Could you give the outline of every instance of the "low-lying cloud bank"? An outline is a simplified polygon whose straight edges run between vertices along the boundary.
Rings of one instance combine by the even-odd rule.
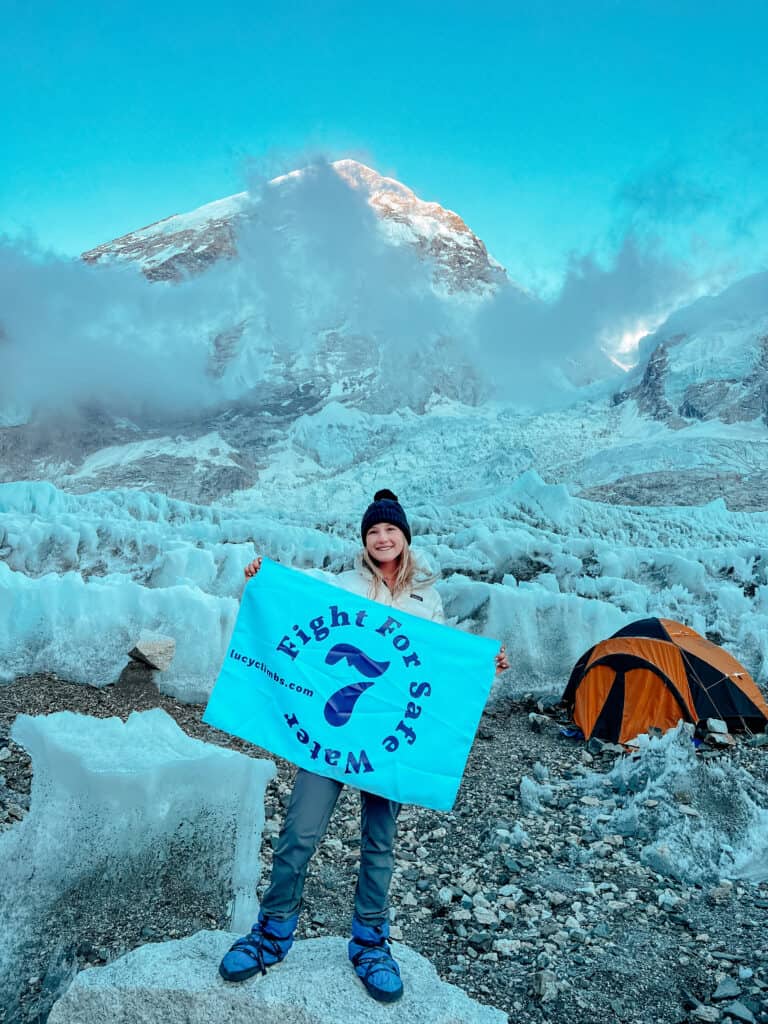
[[[664,257],[652,236],[627,234],[609,262],[590,255],[572,257],[560,293],[548,303],[507,286],[479,303],[439,294],[432,288],[432,265],[408,246],[393,246],[383,236],[364,194],[349,187],[325,161],[315,161],[304,173],[275,182],[251,181],[252,214],[240,224],[237,259],[220,261],[204,273],[175,284],[147,282],[135,265],[86,265],[8,239],[0,243],[0,347],[4,372],[0,381],[0,414],[57,415],[91,405],[136,419],[177,416],[238,399],[259,402],[259,382],[272,369],[314,357],[330,336],[366,340],[362,349],[392,393],[392,404],[417,404],[430,394],[437,374],[476,377],[474,397],[495,396],[536,408],[560,403],[586,382],[610,379],[615,370],[607,355],[641,324],[655,325],[694,286],[688,269]],[[216,337],[239,330],[240,362],[230,374],[211,374]]]

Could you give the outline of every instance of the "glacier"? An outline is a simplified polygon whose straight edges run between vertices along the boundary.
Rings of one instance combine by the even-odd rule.
[[[81,915],[103,916],[108,930],[110,915],[130,913],[130,907],[140,904],[151,914],[152,903],[169,899],[206,904],[211,914],[229,917],[234,930],[247,930],[258,911],[256,888],[260,873],[260,843],[264,820],[264,791],[275,774],[275,764],[190,738],[163,710],[133,712],[127,720],[94,718],[65,711],[38,717],[19,715],[13,725],[12,738],[31,754],[34,772],[29,814],[0,838],[0,989],[9,1000],[36,968],[51,973],[51,958],[66,958],[65,949]]]
[[[161,691],[198,703],[211,692],[236,615],[245,565],[260,553],[292,566],[336,572],[351,566],[358,544],[359,509],[365,504],[360,461],[346,482],[337,474],[296,489],[301,464],[283,468],[294,477],[279,504],[263,488],[206,507],[128,489],[74,495],[34,481],[0,486],[0,682],[33,672],[52,672],[75,681],[103,686],[115,682],[137,637],[144,632],[160,632],[176,639],[177,653],[171,668],[156,676]],[[496,682],[493,698],[524,692],[559,693],[582,651],[629,622],[652,614],[683,621],[729,649],[758,680],[768,673],[768,513],[732,512],[720,500],[698,508],[613,506],[572,496],[566,486],[546,483],[530,468],[513,479],[455,493],[450,505],[442,494],[409,504],[416,554],[441,572],[439,586],[450,624],[506,642],[513,668]]]

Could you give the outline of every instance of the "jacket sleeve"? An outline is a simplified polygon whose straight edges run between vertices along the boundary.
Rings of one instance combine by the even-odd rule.
[[[441,624],[445,624],[445,615],[442,600],[436,589],[432,588],[431,595],[433,599],[433,606],[431,620]]]

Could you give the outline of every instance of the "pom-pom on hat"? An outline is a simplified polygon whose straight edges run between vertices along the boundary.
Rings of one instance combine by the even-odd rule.
[[[361,534],[364,546],[367,533],[370,528],[380,523],[390,523],[398,527],[404,534],[409,545],[411,541],[411,532],[406,515],[395,494],[386,488],[376,492],[373,502],[367,508],[363,516],[361,526]]]

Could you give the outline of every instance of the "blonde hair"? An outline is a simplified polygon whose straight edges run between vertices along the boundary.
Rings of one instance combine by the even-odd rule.
[[[399,558],[398,570],[391,591],[392,596],[396,597],[403,592],[416,588],[425,587],[435,581],[436,577],[429,573],[417,562],[412,553],[408,542],[404,538],[404,546]],[[362,550],[362,564],[370,571],[372,578],[369,594],[370,599],[376,600],[380,586],[388,587],[379,567],[376,562],[369,554],[365,545]]]

